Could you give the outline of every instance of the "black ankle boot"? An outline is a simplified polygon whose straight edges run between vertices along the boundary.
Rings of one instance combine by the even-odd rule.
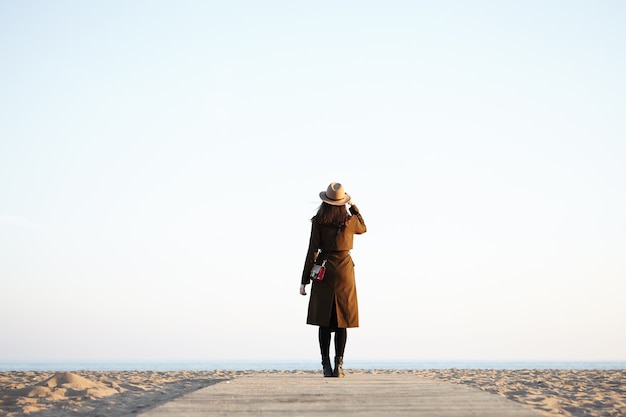
[[[333,370],[331,366],[330,357],[328,356],[323,356],[322,359],[323,373],[324,377],[333,377]]]
[[[342,368],[343,362],[343,357],[335,357],[335,369],[332,376],[342,378],[345,376]]]

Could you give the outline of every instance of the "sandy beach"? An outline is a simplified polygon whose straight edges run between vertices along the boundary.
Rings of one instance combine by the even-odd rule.
[[[626,416],[626,370],[462,370],[452,369],[450,370],[438,370],[414,371],[417,375],[475,387],[485,391],[500,395],[533,409],[539,413],[548,416]]]
[[[315,371],[215,371],[102,371],[48,372],[0,372],[0,416],[27,416],[48,417],[75,416],[113,416],[120,417],[136,415],[179,396],[213,384],[227,381],[241,376],[266,373],[289,374],[293,375],[319,373]],[[546,416],[626,416],[626,370],[461,370],[457,369],[435,370],[360,370],[347,369],[347,377],[355,373],[413,374],[421,377],[468,385],[513,400]]]

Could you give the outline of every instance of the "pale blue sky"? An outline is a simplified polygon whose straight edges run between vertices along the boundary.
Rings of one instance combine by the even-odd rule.
[[[332,181],[342,182],[363,213],[369,232],[356,238],[354,248],[362,327],[350,331],[346,356],[355,359],[471,359],[624,360],[626,312],[626,117],[626,6],[620,1],[483,1],[159,2],[3,1],[0,10],[0,360],[99,359],[316,359],[316,328],[305,325],[307,299],[297,291],[318,193]]]

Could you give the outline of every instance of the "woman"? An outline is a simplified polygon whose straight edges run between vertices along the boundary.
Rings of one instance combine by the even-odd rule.
[[[320,195],[322,202],[316,215],[311,219],[312,225],[310,240],[301,281],[300,294],[306,295],[306,286],[311,280],[310,273],[314,264],[327,260],[325,273],[321,281],[313,280],[308,309],[307,324],[319,326],[319,343],[322,359],[324,377],[344,377],[342,366],[348,328],[358,327],[358,307],[353,262],[349,252],[352,248],[354,234],[366,233],[366,226],[357,208],[353,203],[341,184],[333,182]],[[335,332],[335,369],[332,369],[330,359],[331,332]],[[350,205],[349,214],[346,208],[346,204]]]

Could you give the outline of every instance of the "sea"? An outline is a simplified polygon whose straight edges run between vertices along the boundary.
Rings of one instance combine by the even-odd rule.
[[[0,371],[115,371],[200,371],[231,370],[242,371],[246,370],[257,371],[275,370],[279,371],[300,370],[316,370],[320,368],[319,361],[313,360],[217,360],[179,361],[92,361],[0,361]],[[344,368],[371,370],[380,369],[416,370],[437,369],[479,369],[502,370],[548,369],[570,370],[574,369],[585,370],[626,370],[626,361],[467,361],[395,360],[344,360]]]

